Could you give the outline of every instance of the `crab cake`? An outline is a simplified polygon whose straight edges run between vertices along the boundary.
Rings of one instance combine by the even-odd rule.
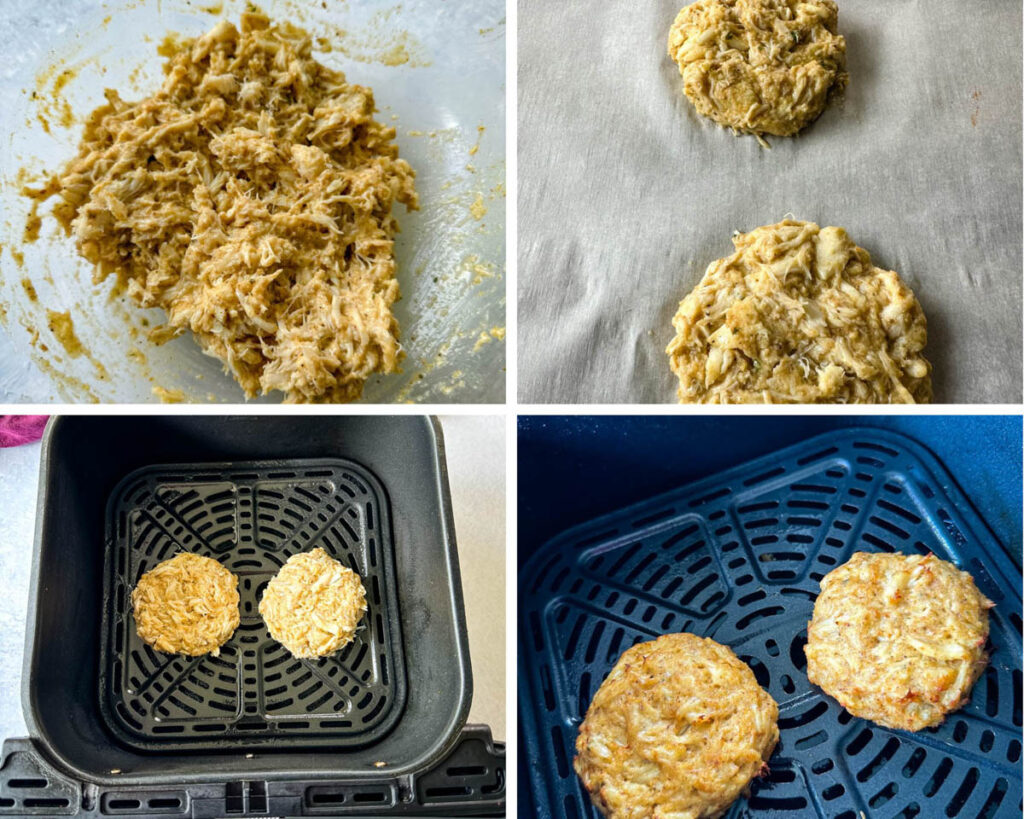
[[[701,0],[683,8],[672,25],[668,41],[668,55],[677,63],[684,80],[684,92],[699,113],[739,132],[792,136],[818,117],[824,108],[831,92],[845,87],[848,77],[845,68],[845,39],[837,33],[837,5],[831,0]]]
[[[676,633],[634,646],[624,652],[594,696],[578,734],[574,767],[601,813],[615,819],[642,819],[649,817],[719,817],[765,768],[780,735],[777,727],[778,707],[770,695],[759,686],[752,671],[727,646],[689,633]]]
[[[980,593],[971,576],[935,556],[855,553],[848,562],[824,576],[809,626],[806,652],[808,677],[855,716],[868,719],[885,727],[915,731],[941,723],[947,714],[968,702],[970,690],[985,668],[988,659],[984,649],[989,630],[988,609],[995,605]]]
[[[666,349],[672,370],[679,378],[679,403],[922,403],[931,400],[930,363],[921,355],[927,340],[926,318],[917,299],[897,273],[874,267],[867,251],[855,245],[844,229],[790,219],[733,236],[734,254],[712,262],[694,290],[681,302],[673,321],[676,335]]]
[[[367,608],[364,588],[358,574],[328,555],[324,549],[316,548],[309,552],[297,554],[288,559],[264,591],[258,608],[273,638],[284,645],[292,655],[301,658],[312,658],[326,656],[347,645],[354,637],[357,626]]]
[[[160,563],[141,577],[130,595],[138,637],[158,651],[196,656],[210,653],[217,657],[220,648],[232,635],[240,621],[239,609],[238,578],[214,559],[186,552]]]

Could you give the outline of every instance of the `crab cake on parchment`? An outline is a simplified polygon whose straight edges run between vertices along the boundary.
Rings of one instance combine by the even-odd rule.
[[[890,728],[916,731],[941,723],[947,714],[963,706],[969,700],[970,691],[988,663],[985,647],[989,629],[988,611],[993,605],[977,588],[971,576],[935,556],[855,553],[848,562],[824,576],[808,630],[806,650],[808,679],[837,700],[849,713]]]
[[[832,91],[844,88],[848,78],[845,68],[845,39],[837,33],[837,6],[832,0],[700,0],[681,9],[669,33],[668,54],[678,65],[684,80],[684,92],[699,113],[739,132],[791,136],[820,116]]]
[[[778,707],[770,695],[759,686],[751,669],[728,648],[712,640],[678,632],[636,645],[624,652],[594,696],[578,733],[574,767],[599,810],[610,819],[645,819],[649,817],[690,817],[703,819],[721,816],[763,771],[780,735],[777,727]]]
[[[220,648],[232,635],[240,621],[239,609],[238,578],[216,560],[186,551],[160,563],[141,577],[130,595],[138,637],[158,651],[196,656],[210,653],[217,657]]]
[[[680,380],[677,393],[679,403],[924,403],[931,399],[930,365],[922,353],[928,338],[924,313],[913,293],[896,272],[875,268],[867,251],[855,245],[844,229],[788,219],[733,236],[734,253],[711,263],[697,286],[683,299],[673,320],[676,335],[666,349],[672,370]]]

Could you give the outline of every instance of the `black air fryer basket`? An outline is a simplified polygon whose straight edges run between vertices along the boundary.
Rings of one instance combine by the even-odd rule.
[[[572,768],[575,734],[592,697],[624,649],[667,632],[689,631],[730,645],[779,704],[780,742],[770,762],[770,776],[754,782],[750,798],[738,800],[726,815],[732,819],[803,817],[810,819],[998,819],[1021,816],[1021,574],[941,465],[930,453],[905,437],[877,430],[851,430],[824,435],[567,531],[537,549],[520,574],[519,691],[525,769],[535,816],[574,818],[599,817]],[[806,679],[806,628],[822,577],[856,551],[934,553],[970,572],[983,593],[997,604],[991,612],[991,661],[967,704],[938,727],[915,733],[890,730],[853,717]]]
[[[465,726],[472,688],[459,575],[440,427],[419,417],[68,417],[52,420],[45,436],[22,700],[32,739],[6,741],[0,776],[0,815],[144,816],[501,815],[504,809],[504,749],[484,726]],[[157,653],[138,639],[131,615],[130,591],[144,572],[183,549],[215,558],[239,577],[241,624],[217,656],[190,657]],[[297,660],[271,638],[256,608],[263,589],[289,556],[320,547],[362,576],[369,604],[354,641],[338,654],[318,660]]]

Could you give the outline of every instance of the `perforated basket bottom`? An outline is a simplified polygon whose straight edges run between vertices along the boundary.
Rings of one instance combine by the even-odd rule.
[[[1020,575],[937,461],[906,438],[873,430],[827,435],[574,529],[549,542],[532,557],[520,577],[520,707],[533,797],[541,813],[567,817],[598,816],[571,767],[578,726],[594,692],[625,648],[667,632],[690,631],[732,646],[779,704],[781,741],[770,763],[771,775],[755,783],[750,798],[734,804],[729,817],[810,816],[851,819],[866,817],[962,817],[975,819],[1021,815],[1021,622]],[[998,605],[991,611],[991,664],[973,691],[970,703],[939,727],[914,734],[886,729],[852,717],[807,680],[803,647],[820,579],[856,551],[933,552],[971,572],[983,592]]]
[[[105,622],[100,687],[102,712],[115,733],[134,747],[162,750],[232,747],[272,742],[276,745],[351,747],[367,744],[385,733],[399,716],[406,695],[387,501],[375,478],[359,465],[339,460],[148,467],[131,474],[116,487],[108,506]],[[137,637],[129,594],[142,574],[183,549],[216,559],[239,577],[241,624],[219,655],[193,658],[156,652]],[[361,575],[369,604],[354,641],[337,654],[318,660],[298,660],[271,638],[257,608],[263,589],[290,556],[319,547]]]

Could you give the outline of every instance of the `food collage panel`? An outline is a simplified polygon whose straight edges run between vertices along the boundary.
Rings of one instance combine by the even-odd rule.
[[[518,817],[522,819],[1008,819],[1024,816],[1024,8],[1007,0],[633,0],[0,0],[0,35],[9,44],[0,79],[0,575],[0,818],[163,819]]]
[[[1021,424],[1019,416],[563,416],[532,416],[519,419],[518,685],[520,814],[546,816],[921,817],[1017,815],[1021,799]]]

